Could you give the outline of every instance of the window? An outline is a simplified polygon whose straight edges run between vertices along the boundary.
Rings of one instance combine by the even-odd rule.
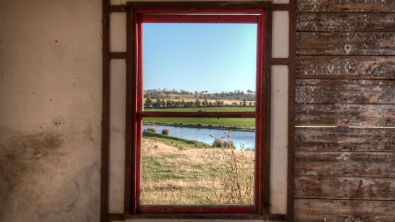
[[[126,171],[131,174],[130,187],[130,199],[126,205],[132,214],[178,214],[220,215],[237,214],[242,217],[258,216],[263,214],[263,183],[264,179],[263,170],[264,149],[265,75],[266,33],[265,35],[266,14],[265,3],[224,5],[220,3],[131,3],[128,15],[128,54],[127,65],[128,69],[127,90],[127,155],[130,155],[130,164]]]

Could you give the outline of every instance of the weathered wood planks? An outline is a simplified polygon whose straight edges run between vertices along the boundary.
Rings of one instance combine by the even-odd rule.
[[[295,128],[294,157],[295,193],[295,221],[307,222],[314,221],[340,221],[344,222],[359,221],[371,221],[390,222],[395,221],[395,130],[395,49],[395,0],[297,0],[296,35],[296,53],[295,124],[302,128]]]
[[[302,55],[395,55],[395,32],[297,32],[296,49],[296,53]]]
[[[395,12],[395,0],[298,0],[297,7],[297,12]]]
[[[299,14],[297,17],[297,31],[310,32],[361,32],[374,31],[395,32],[395,13],[314,13],[312,14]]]
[[[295,221],[306,222],[394,222],[394,217],[395,201],[374,201],[352,200],[328,200],[306,199],[297,199],[295,202]]]
[[[342,199],[359,199],[382,200],[395,200],[395,178],[375,178],[353,177],[330,177],[308,176],[299,176],[295,178],[295,197],[299,198]]]
[[[331,104],[338,103],[363,104],[388,104],[395,103],[395,82],[386,80],[341,80],[303,79],[296,79],[296,91],[295,102],[305,104],[318,104],[327,103]]]
[[[312,175],[315,176],[342,176],[365,177],[395,177],[395,152],[321,152],[310,152],[298,151],[295,155],[295,175],[306,176]]]
[[[368,104],[364,105],[356,104],[330,104],[308,105],[298,104],[295,108],[295,117],[296,125],[303,126],[345,126],[368,127],[395,127],[395,105],[374,105]]]
[[[296,60],[296,74],[297,78],[300,77],[308,78],[310,76],[324,76],[329,78],[334,76],[341,77],[361,77],[375,79],[395,79],[395,57],[389,56],[367,56],[351,57],[315,56],[299,56]]]
[[[297,128],[295,134],[295,151],[311,151],[328,152],[333,151],[376,152],[395,151],[395,129],[374,129],[338,127],[336,128]]]

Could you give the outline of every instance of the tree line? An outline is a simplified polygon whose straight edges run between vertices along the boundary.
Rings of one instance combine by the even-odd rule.
[[[255,101],[255,91],[249,90],[247,90],[247,95],[244,91],[240,90],[236,90],[227,92],[224,91],[215,93],[210,93],[206,90],[199,92],[198,91],[192,92],[186,91],[184,90],[178,91],[174,89],[172,90],[167,90],[164,88],[163,90],[157,89],[144,90],[144,98],[158,99],[171,99],[171,95],[176,96],[176,97],[172,99],[178,99],[178,95],[182,96],[183,95],[190,97],[193,97],[198,98],[202,100],[206,99],[215,100],[225,99],[234,100],[241,100],[245,98],[249,101]]]
[[[255,106],[255,102],[249,101],[247,101],[245,97],[238,105],[236,101],[231,104],[225,104],[223,100],[215,100],[215,102],[210,102],[205,98],[202,100],[196,99],[195,102],[182,100],[160,99],[161,98],[152,99],[149,97],[147,97],[144,103],[144,107],[187,107],[185,108],[192,107],[204,107],[225,106]]]

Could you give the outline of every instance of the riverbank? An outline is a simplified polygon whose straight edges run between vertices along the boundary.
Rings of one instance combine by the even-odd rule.
[[[251,132],[255,132],[255,128],[253,127],[246,127],[230,126],[222,125],[204,124],[198,123],[194,124],[190,123],[174,122],[176,123],[160,122],[148,121],[144,121],[143,124],[145,125],[149,125],[168,126],[181,127],[200,128],[212,129],[227,130],[234,130]]]
[[[236,149],[244,149],[255,150],[255,131],[243,131],[235,129],[230,130],[230,129],[211,127],[188,127],[184,125],[183,126],[155,125],[149,124],[141,126],[143,131],[148,130],[154,131],[161,135],[162,131],[166,132],[168,136],[177,138],[181,138],[190,141],[199,141],[208,144],[212,146],[215,140],[218,139],[224,142],[232,142]]]
[[[143,138],[153,140],[154,142],[159,141],[165,144],[170,146],[174,146],[181,150],[185,148],[185,147],[204,148],[209,148],[212,146],[209,144],[205,143],[195,140],[189,140],[177,137],[170,136],[157,133],[147,132],[143,132]]]

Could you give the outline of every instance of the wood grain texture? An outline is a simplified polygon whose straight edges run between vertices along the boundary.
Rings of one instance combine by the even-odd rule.
[[[298,151],[295,155],[295,175],[304,176],[342,176],[365,177],[395,177],[395,152],[310,152]]]
[[[391,32],[395,31],[395,13],[315,13],[313,14],[299,14],[297,17],[297,31],[312,32],[351,32],[360,31],[364,32],[373,31],[378,31]]]
[[[365,105],[351,104],[333,104],[311,105],[305,105],[299,104],[295,107],[296,117],[295,115],[296,125],[309,126],[346,126],[369,127],[395,127],[395,105],[373,105],[369,104]]]
[[[296,53],[302,55],[395,55],[395,32],[297,32],[297,38]]]
[[[101,157],[100,198],[100,222],[108,222],[109,198],[109,157],[110,126],[110,82],[111,76],[109,55],[110,51],[110,33],[109,10],[110,0],[102,0],[102,112],[101,135]]]
[[[331,177],[309,176],[299,176],[295,178],[295,198],[309,198],[342,199],[359,199],[382,200],[395,200],[395,178],[374,178],[352,177]]]
[[[298,0],[297,7],[297,12],[395,12],[395,1],[391,0]]]
[[[307,80],[297,79],[296,82],[296,92],[295,101],[296,103],[311,104],[320,104],[325,103],[332,104],[336,103],[351,104],[391,104],[395,103],[395,82],[388,80],[335,80],[305,79]]]
[[[297,128],[295,135],[295,150],[298,151],[343,151],[366,152],[376,152],[395,151],[395,129],[375,129],[353,128],[340,127],[336,128]]]
[[[395,205],[395,201],[372,201],[350,200],[329,200],[307,199],[295,199],[295,221],[302,222],[391,222],[395,221],[395,216],[394,211]]]
[[[295,155],[294,176],[294,211],[295,221],[307,222],[316,221],[362,222],[370,221],[391,222],[395,220],[395,128],[381,128],[395,126],[395,55],[395,0],[297,0],[296,35],[296,53],[295,124],[301,126],[334,126],[334,128],[325,128],[311,127],[295,128],[293,151]]]
[[[339,76],[343,77],[347,76],[356,77],[364,77],[374,79],[395,79],[395,57],[389,56],[370,56],[348,57],[319,56],[299,56],[296,60],[296,73],[297,77],[320,76],[325,76],[330,77],[335,76]]]
[[[295,61],[297,57],[296,54],[296,7],[297,1],[290,1],[289,22],[289,63],[288,68],[289,70],[288,87],[288,139],[287,137],[288,144],[287,151],[288,149],[287,162],[287,212],[287,216],[286,218],[287,222],[295,222],[294,192],[294,171],[295,163],[294,165],[295,156],[294,147],[295,139],[294,141],[295,135],[295,86],[296,66]]]

